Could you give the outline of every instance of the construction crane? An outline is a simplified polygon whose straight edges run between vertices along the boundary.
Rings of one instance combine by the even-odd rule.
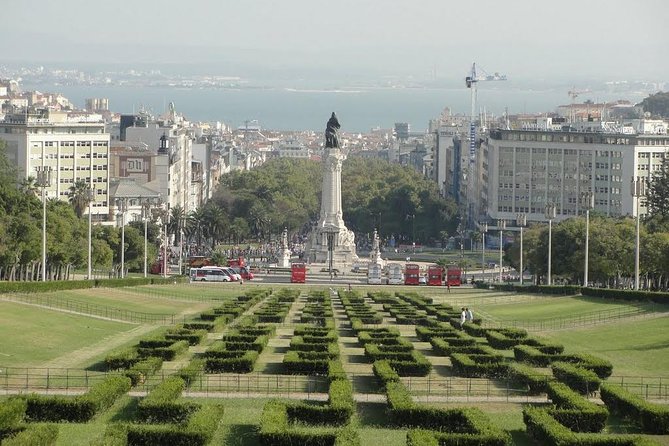
[[[478,82],[485,81],[503,81],[507,80],[507,76],[496,72],[492,75],[488,75],[485,71],[481,69],[477,73],[476,64],[473,62],[469,75],[465,78],[466,86],[471,89],[471,103],[470,136],[470,163],[474,163],[475,159],[476,143],[475,144],[476,136],[475,119],[476,115],[477,87]]]
[[[570,106],[570,122],[574,122],[575,120],[575,114],[574,110],[575,106],[575,100],[579,95],[587,93],[591,93],[589,89],[581,90],[577,90],[573,86],[572,89],[568,91],[568,94],[571,99]]]

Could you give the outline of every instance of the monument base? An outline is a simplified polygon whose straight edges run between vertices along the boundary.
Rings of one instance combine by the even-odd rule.
[[[356,254],[354,235],[352,231],[348,230],[345,226],[341,228],[317,226],[312,231],[306,252],[310,263],[322,263],[328,266],[330,259],[330,251],[328,248],[328,237],[332,236],[332,260],[333,268],[341,269],[354,263],[359,260]]]

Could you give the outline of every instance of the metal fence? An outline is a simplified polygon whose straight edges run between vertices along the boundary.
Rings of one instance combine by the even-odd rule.
[[[91,316],[133,323],[173,324],[179,320],[178,315],[161,313],[147,313],[112,307],[99,305],[45,295],[35,294],[7,294],[0,297],[0,301],[6,301],[36,305]]]
[[[556,318],[540,320],[493,320],[484,318],[483,326],[487,328],[499,328],[510,327],[521,328],[540,331],[549,330],[555,330],[585,326],[591,326],[627,318],[652,314],[654,310],[641,306],[633,306],[628,306],[594,312],[580,314],[573,317]]]
[[[288,375],[259,373],[239,374],[202,374],[189,385],[188,393],[199,396],[220,396],[224,394],[254,397],[270,396],[297,397],[303,399],[322,399],[326,397],[329,385],[328,377],[320,376]],[[428,376],[424,377],[403,377],[402,381],[412,394],[419,399],[432,400],[458,399],[462,401],[531,401],[546,400],[546,396],[533,396],[528,394],[527,389],[505,378],[497,379]],[[70,368],[36,368],[0,367],[0,391],[7,393],[36,392],[40,393],[81,394],[113,372],[104,372]],[[620,386],[648,400],[669,401],[669,378],[655,377],[613,376],[606,381]],[[354,391],[362,400],[382,396],[384,392],[373,375],[349,374],[349,378],[353,383]],[[148,377],[133,390],[140,392],[147,391],[176,373],[178,369],[163,369]]]

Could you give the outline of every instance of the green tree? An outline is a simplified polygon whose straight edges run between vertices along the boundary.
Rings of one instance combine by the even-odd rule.
[[[78,218],[82,217],[90,202],[90,188],[87,182],[83,179],[77,179],[73,185],[69,189],[69,194],[68,201],[73,207]]]

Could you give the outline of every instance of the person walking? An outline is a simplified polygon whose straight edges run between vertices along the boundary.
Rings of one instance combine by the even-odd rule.
[[[460,328],[463,329],[464,324],[466,320],[466,311],[465,307],[462,307],[461,315],[460,320]]]
[[[473,323],[473,314],[472,310],[467,307],[465,309],[465,317],[467,322]]]

